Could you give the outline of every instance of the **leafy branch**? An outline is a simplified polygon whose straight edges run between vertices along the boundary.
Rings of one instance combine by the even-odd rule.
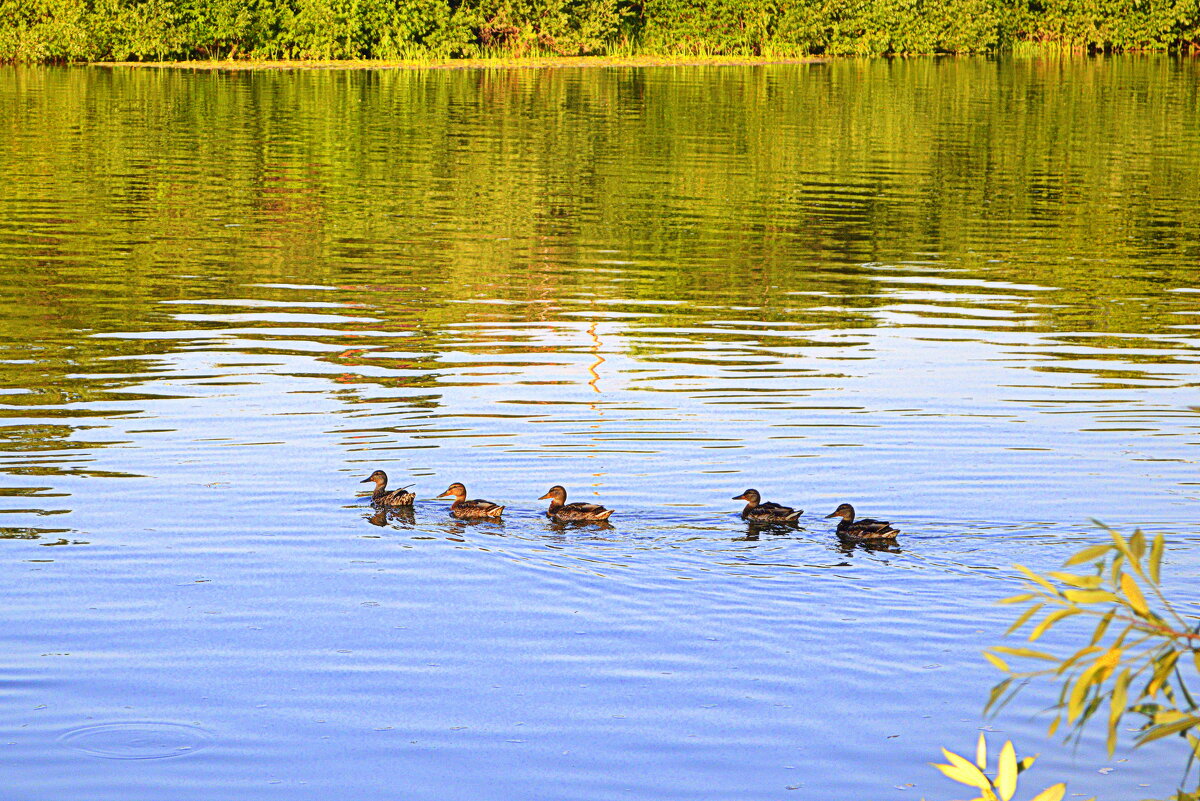
[[[1127,538],[1109,527],[1102,526],[1112,541],[1084,548],[1067,560],[1064,567],[1091,565],[1090,573],[1050,572],[1043,576],[1021,566],[1016,566],[1026,578],[1025,591],[1000,603],[1028,605],[1005,634],[1027,630],[1026,641],[1034,644],[1062,621],[1074,618],[1096,620],[1088,644],[1064,655],[1027,647],[996,646],[984,652],[986,659],[1009,676],[993,687],[986,710],[997,711],[1034,678],[1049,677],[1061,682],[1050,731],[1053,735],[1064,722],[1072,728],[1066,738],[1078,740],[1086,724],[1098,715],[1106,720],[1108,753],[1113,754],[1121,722],[1128,712],[1145,718],[1134,746],[1139,746],[1175,734],[1186,740],[1190,751],[1184,779],[1200,755],[1200,739],[1195,731],[1200,722],[1197,702],[1188,688],[1185,674],[1194,681],[1200,670],[1200,628],[1184,618],[1163,594],[1159,575],[1166,542],[1160,533],[1149,545],[1140,529]],[[1045,667],[1023,670],[1014,670],[1005,658],[1040,661]],[[1178,793],[1176,799],[1200,799],[1200,785],[1194,793]]]
[[[942,752],[948,764],[930,763],[950,779],[972,787],[980,791],[980,796],[970,801],[1011,801],[1017,790],[1018,777],[1034,763],[1036,756],[1018,759],[1011,741],[1005,743],[999,755],[994,778],[986,776],[987,764],[987,747],[985,737],[981,732],[978,741],[974,763],[961,756],[943,748]],[[1036,794],[1030,801],[1062,801],[1066,791],[1066,783],[1058,783]]]

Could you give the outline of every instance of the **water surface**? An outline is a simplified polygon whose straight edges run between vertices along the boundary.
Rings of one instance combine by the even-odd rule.
[[[994,601],[1014,591],[1013,563],[1051,570],[1076,548],[1104,537],[1089,520],[1168,535],[1167,574],[1192,615],[1200,510],[1200,64],[1154,56],[1072,61],[902,60],[759,67],[383,72],[212,72],[6,67],[0,77],[0,555],[0,777],[12,799],[708,799],[949,798],[957,791],[927,766],[942,746],[970,750],[981,726],[1042,757],[1028,782],[1117,799],[1169,794],[1182,764],[1171,742],[1109,759],[1095,741],[1074,749],[1044,740],[1046,694],[1031,693],[994,720],[979,715],[995,673],[978,655],[1012,620]],[[844,501],[905,531],[894,552],[840,548],[823,516]],[[617,509],[610,529],[554,526],[536,500],[552,484]],[[749,487],[808,510],[794,532],[750,531],[729,498]],[[378,467],[419,492],[413,516],[374,517],[356,483]],[[502,524],[453,522],[433,497],[453,481],[508,507]]]

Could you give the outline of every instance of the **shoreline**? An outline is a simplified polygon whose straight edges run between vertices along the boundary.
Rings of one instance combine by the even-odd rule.
[[[342,70],[424,70],[587,68],[729,66],[756,66],[825,63],[828,57],[675,56],[577,56],[563,57],[476,58],[415,60],[262,60],[99,62],[85,62],[86,66],[111,68],[122,67],[168,69],[187,69],[203,71]]]

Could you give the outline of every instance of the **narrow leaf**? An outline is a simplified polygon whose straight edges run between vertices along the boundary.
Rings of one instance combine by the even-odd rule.
[[[1016,568],[1031,581],[1057,596],[1058,592],[1056,588],[1043,578],[1031,570],[1021,565],[1016,565]]]
[[[1007,740],[1000,753],[995,784],[996,789],[1000,797],[1000,801],[1010,801],[1016,791],[1017,777],[1017,762],[1012,742]]]
[[[975,765],[981,770],[986,770],[987,764],[987,747],[984,733],[980,732],[977,744]]]
[[[1052,661],[1058,661],[1056,657],[1048,653],[1026,648],[1019,648],[1004,646],[993,646],[991,650],[994,651],[1008,654],[1014,656]]]
[[[1066,791],[1066,783],[1059,783],[1046,789],[1030,800],[1033,801],[1062,801]]]
[[[1073,566],[1084,563],[1094,562],[1103,557],[1114,547],[1109,544],[1104,544],[1100,545],[1090,546],[1079,551],[1069,558],[1063,565],[1067,567]]]
[[[1005,637],[1017,630],[1029,620],[1030,618],[1044,607],[1044,603],[1039,603],[1033,605],[1026,609],[1006,631]]]
[[[1144,617],[1148,616],[1150,611],[1143,595],[1134,578],[1128,574],[1124,574],[1121,580],[1121,590],[1127,598],[1131,607],[1140,615]]]
[[[1108,753],[1110,757],[1114,754],[1118,732],[1118,726],[1121,718],[1126,710],[1128,689],[1132,676],[1130,669],[1126,668],[1121,673],[1114,684],[1110,704],[1110,714],[1108,726],[1107,745]]]
[[[1145,554],[1145,536],[1141,530],[1137,529],[1129,540],[1129,546],[1133,556],[1131,562],[1137,566]]]
[[[1003,660],[994,654],[984,651],[983,656],[995,667],[1000,671],[1008,673],[1012,672],[1008,664]]]
[[[1200,723],[1200,716],[1188,715],[1173,722],[1157,726],[1139,737],[1136,744],[1141,745],[1191,728]]]
[[[1117,597],[1112,593],[1105,590],[1094,590],[1077,589],[1073,590],[1066,590],[1061,594],[1068,600],[1074,603],[1084,604],[1114,602],[1118,601]]]
[[[1046,574],[1063,584],[1073,587],[1085,589],[1094,589],[1099,588],[1103,580],[1101,576],[1097,575],[1079,575],[1065,572],[1051,571]]]
[[[984,774],[974,765],[962,757],[943,748],[942,752],[951,765],[934,765],[945,775],[955,781],[984,790],[990,790],[991,784]]]
[[[1028,638],[1028,642],[1034,642],[1038,639],[1057,622],[1063,619],[1081,613],[1077,608],[1067,608],[1054,611],[1049,614],[1033,629]]]
[[[1149,566],[1149,574],[1151,581],[1155,584],[1159,583],[1160,568],[1165,546],[1165,540],[1163,534],[1159,533],[1155,538],[1152,545]]]

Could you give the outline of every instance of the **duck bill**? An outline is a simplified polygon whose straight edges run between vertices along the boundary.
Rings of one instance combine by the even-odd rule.
[[[839,517],[839,515],[836,511],[834,512],[829,514],[825,516],[825,519],[837,517]]]
[[[448,490],[435,497],[435,499],[438,499],[446,497],[451,496],[452,493]]]
[[[737,500],[746,500],[745,495],[743,494],[738,496],[734,496],[730,499]]]
[[[365,479],[358,483],[371,483],[372,481],[372,479],[368,478],[366,479]]]
[[[541,496],[536,500],[540,500],[549,499],[552,497],[550,493],[547,493],[542,496]]]

